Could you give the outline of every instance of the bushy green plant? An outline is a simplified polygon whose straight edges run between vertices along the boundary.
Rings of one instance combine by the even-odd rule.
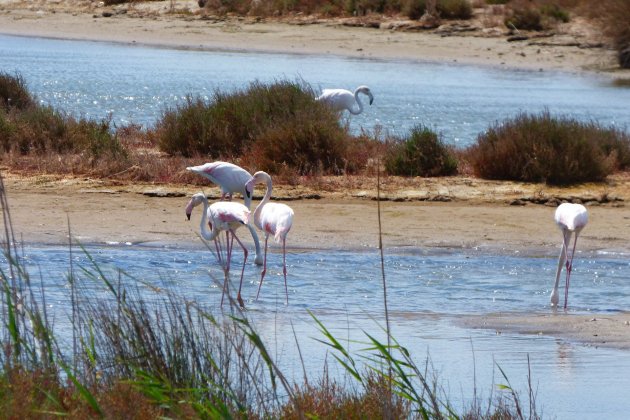
[[[388,173],[392,175],[432,177],[430,176],[446,176],[455,174],[457,171],[457,162],[452,152],[443,142],[437,134],[428,128],[423,126],[415,126],[411,131],[409,137],[401,139],[395,139],[386,154],[385,159],[385,167]]]
[[[286,81],[269,84],[254,82],[247,89],[228,94],[217,91],[208,103],[198,99],[189,98],[186,103],[164,113],[163,118],[157,123],[158,143],[162,150],[173,155],[180,154],[187,157],[201,155],[213,158],[243,156],[256,167],[265,168],[272,172],[280,165],[288,165],[303,173],[311,173],[317,168],[329,173],[338,173],[345,157],[345,144],[348,138],[347,131],[339,123],[337,115],[324,105],[314,100],[314,94],[310,87]]]
[[[589,2],[585,8],[591,17],[595,19],[599,24],[604,34],[611,38],[617,53],[618,63],[623,68],[630,68],[630,23],[630,1],[626,0],[602,0],[595,2]]]
[[[11,109],[23,110],[35,106],[35,101],[28,89],[24,80],[20,74],[12,75],[5,72],[0,72],[0,110],[8,111]]]
[[[483,178],[532,182],[543,182],[560,185],[593,181],[601,181],[616,168],[625,167],[630,143],[628,135],[619,130],[602,128],[597,123],[583,123],[574,119],[553,117],[546,111],[536,115],[520,114],[515,118],[500,124],[496,123],[484,133],[478,136],[476,144],[469,148],[467,154],[476,175]]]
[[[420,18],[425,13],[426,9],[426,5],[425,0],[403,0],[402,7],[402,13],[409,17],[411,19],[416,20]]]
[[[436,5],[436,10],[440,18],[449,19],[470,19],[472,16],[472,4],[467,0],[437,0]],[[403,0],[401,7],[401,11],[411,19],[419,19],[426,11],[426,0]]]
[[[467,0],[438,0],[437,5],[437,10],[441,18],[448,19],[470,19],[472,16],[472,7],[471,3]]]
[[[543,29],[542,15],[538,9],[529,5],[512,9],[511,15],[505,19],[505,26],[522,30],[532,30],[539,31]]]
[[[557,21],[562,22],[569,22],[570,18],[568,11],[564,9],[555,3],[547,3],[540,6],[540,12],[545,16],[549,17]]]

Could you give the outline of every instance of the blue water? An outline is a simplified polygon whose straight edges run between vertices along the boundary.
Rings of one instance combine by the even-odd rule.
[[[387,133],[404,135],[416,124],[424,124],[443,134],[445,141],[458,146],[466,146],[491,125],[522,112],[537,113],[547,109],[552,113],[627,129],[630,128],[630,88],[614,87],[607,78],[556,72],[514,71],[493,68],[411,61],[389,61],[322,56],[206,51],[172,50],[118,44],[27,38],[0,35],[0,71],[22,73],[32,91],[43,103],[53,105],[73,114],[100,119],[110,115],[117,124],[138,123],[146,127],[153,126],[164,110],[181,103],[188,94],[209,99],[216,90],[227,91],[244,88],[254,81],[271,82],[278,79],[303,80],[319,91],[324,88],[341,87],[353,90],[359,84],[369,85],[376,96],[374,104],[361,115],[348,117],[352,131],[372,130],[379,126]]]
[[[478,389],[488,397],[494,384],[506,382],[498,373],[497,364],[506,372],[513,387],[526,393],[529,355],[534,386],[538,391],[537,405],[547,415],[562,418],[624,418],[630,408],[627,392],[630,381],[630,357],[623,351],[589,347],[552,337],[510,334],[462,328],[459,321],[470,315],[492,312],[549,314],[548,298],[556,264],[555,257],[491,255],[476,252],[433,250],[389,250],[385,257],[388,298],[393,334],[412,354],[417,364],[422,366],[428,355],[451,401],[464,405],[470,402],[475,376]],[[307,311],[313,312],[339,340],[350,340],[349,347],[357,352],[366,340],[365,331],[384,339],[379,326],[384,325],[382,285],[379,254],[375,251],[355,252],[293,249],[288,254],[289,305],[285,306],[280,253],[270,253],[268,272],[258,302],[254,300],[261,268],[246,264],[243,292],[248,314],[285,373],[296,380],[302,379],[302,367],[293,336],[295,330],[307,371],[316,376],[328,359],[332,375],[344,376],[343,369],[330,359],[327,347],[315,340],[324,338]],[[213,254],[204,247],[134,246],[88,246],[87,251],[113,283],[122,269],[133,278],[122,276],[123,284],[139,288],[149,301],[155,295],[154,288],[173,291],[187,300],[195,301],[220,313],[222,272]],[[575,260],[569,304],[571,313],[614,313],[626,309],[630,296],[630,262],[623,256],[580,254]],[[67,277],[71,259],[81,287],[94,297],[111,298],[100,283],[84,273],[83,268],[94,271],[86,254],[76,248],[71,257],[67,247],[37,246],[24,247],[24,259],[36,282],[42,282],[50,309],[57,312],[56,327],[63,336],[69,317],[69,288]],[[235,251],[231,286],[236,287],[242,259]]]

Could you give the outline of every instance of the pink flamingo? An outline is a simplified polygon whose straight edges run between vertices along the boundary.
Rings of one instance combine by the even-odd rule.
[[[554,287],[550,296],[551,306],[558,307],[559,298],[558,291],[559,281],[563,265],[566,265],[565,295],[564,308],[566,311],[568,299],[568,292],[573,261],[577,240],[581,231],[586,225],[588,221],[588,214],[586,209],[582,204],[563,203],[555,210],[555,222],[562,231],[563,237],[563,242],[559,259]],[[570,244],[571,237],[574,232],[575,234],[574,245],[569,256],[568,248]]]
[[[221,199],[231,201],[232,194],[239,193],[244,197],[244,204],[249,210],[251,207],[251,197],[248,197],[245,191],[245,183],[252,177],[249,172],[237,165],[228,162],[218,161],[185,168],[204,177],[220,187],[221,191]],[[261,252],[259,239],[256,231],[252,225],[247,225],[255,244],[256,254],[254,262],[258,265],[262,264],[263,260]]]
[[[369,97],[369,104],[372,105],[374,98],[372,92],[368,86],[363,85],[356,88],[357,89],[353,93],[345,89],[324,89],[319,97],[316,98],[317,101],[323,101],[329,105],[334,111],[342,111],[346,108],[352,115],[359,115],[364,109],[363,104],[358,95],[362,93]],[[355,103],[358,107],[357,111],[354,109]]]
[[[248,254],[247,248],[242,243],[237,236],[235,232],[238,228],[249,223],[250,213],[249,209],[242,204],[233,202],[217,202],[209,205],[207,199],[203,193],[198,193],[193,195],[186,207],[186,213],[188,220],[190,220],[192,209],[202,203],[204,207],[200,225],[200,233],[203,239],[207,241],[214,241],[217,252],[217,257],[222,265],[220,245],[218,239],[221,232],[226,231],[226,241],[227,257],[225,267],[225,278],[221,302],[222,307],[224,296],[226,291],[234,238],[242,248],[244,257],[239,286],[237,300],[242,307],[244,307],[244,303],[241,297],[241,292],[244,270]],[[208,230],[208,225],[211,230]]]
[[[260,171],[254,174],[247,182],[245,186],[247,196],[251,199],[256,184],[261,183],[266,183],[266,192],[263,198],[254,211],[254,224],[265,233],[264,262],[259,286],[256,298],[257,300],[266,272],[268,236],[273,235],[276,242],[282,242],[283,262],[283,270],[285,286],[286,302],[288,304],[287,276],[286,261],[286,236],[291,228],[294,214],[293,210],[287,205],[279,203],[269,203],[272,192],[272,181],[270,176],[266,172]]]

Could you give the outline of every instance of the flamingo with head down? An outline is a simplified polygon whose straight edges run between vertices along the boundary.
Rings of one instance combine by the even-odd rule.
[[[247,171],[239,166],[228,162],[216,161],[197,166],[187,167],[186,169],[204,177],[220,187],[222,200],[226,200],[230,201],[234,193],[239,193],[243,196],[245,205],[249,210],[251,207],[251,197],[246,196],[245,187],[245,183],[251,178],[251,174]],[[256,253],[254,262],[258,265],[262,264],[262,257],[258,235],[251,223],[248,227],[254,242]]]
[[[285,286],[286,302],[288,305],[287,273],[286,264],[286,237],[291,228],[294,215],[293,210],[287,205],[280,203],[269,203],[272,192],[272,181],[270,176],[266,172],[260,171],[254,174],[245,185],[246,193],[251,199],[256,184],[261,183],[266,183],[266,192],[263,198],[254,211],[253,215],[255,225],[265,233],[265,240],[263,268],[256,298],[257,300],[266,273],[267,253],[267,248],[269,235],[273,235],[276,242],[282,243],[283,261],[283,271]]]
[[[217,252],[217,257],[222,264],[220,245],[218,239],[221,232],[226,232],[226,248],[227,254],[225,267],[225,278],[221,302],[222,306],[226,290],[234,241],[235,239],[243,250],[244,257],[237,297],[239,304],[244,308],[244,303],[241,297],[241,292],[244,270],[248,254],[247,248],[242,243],[237,236],[235,232],[238,228],[249,223],[250,215],[250,211],[243,204],[232,202],[217,202],[209,205],[207,198],[203,193],[197,193],[191,198],[186,207],[186,214],[189,221],[194,207],[203,204],[204,208],[200,224],[200,233],[203,239],[207,241],[214,241]]]
[[[561,230],[563,235],[563,241],[559,258],[555,282],[550,298],[551,306],[557,307],[559,302],[559,295],[558,290],[560,277],[563,266],[566,266],[565,293],[564,308],[566,311],[568,299],[568,292],[575,251],[578,237],[583,228],[585,227],[588,221],[588,213],[585,207],[581,204],[563,203],[555,210],[555,222]],[[574,243],[570,254],[568,250],[572,234],[575,234]]]

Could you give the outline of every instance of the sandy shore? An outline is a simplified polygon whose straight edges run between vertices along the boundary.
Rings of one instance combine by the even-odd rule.
[[[591,48],[602,41],[586,23],[560,29],[553,35],[524,42],[507,42],[504,32],[491,24],[492,16],[478,16],[475,31],[442,33],[392,30],[396,22],[383,22],[380,29],[348,27],[336,22],[302,25],[241,20],[202,19],[196,14],[168,13],[169,2],[150,2],[111,8],[98,7],[97,2],[75,0],[37,1],[0,0],[0,34],[141,44],[179,48],[213,50],[244,50],[306,54],[331,54],[378,59],[422,60],[542,70],[607,72],[615,77],[627,77],[628,72],[612,71],[615,56],[608,47]],[[383,242],[385,247],[436,247],[459,248],[476,252],[509,253],[518,252],[530,255],[556,255],[561,237],[553,222],[553,200],[546,205],[536,204],[540,198],[579,199],[589,204],[590,221],[581,238],[580,252],[599,251],[630,252],[630,218],[625,204],[630,198],[630,177],[618,175],[605,184],[580,186],[572,189],[556,189],[541,185],[493,182],[463,177],[432,180],[416,179],[384,187],[383,195],[390,200],[382,203]],[[200,188],[184,186],[126,185],[86,179],[58,179],[54,177],[20,178],[4,174],[14,227],[19,238],[27,242],[67,243],[68,221],[73,235],[84,243],[127,242],[198,243],[198,222],[186,222],[183,209],[190,195]],[[378,241],[375,189],[349,181],[340,189],[311,190],[297,187],[279,187],[275,193],[294,208],[296,216],[289,243],[296,248],[376,248]],[[580,316],[569,313],[554,314],[550,309],[549,314],[489,314],[466,320],[467,327],[531,334],[546,334],[588,344],[630,349],[629,314]],[[197,11],[195,1],[174,1],[177,10]],[[218,190],[209,186],[203,191],[218,197]],[[113,12],[112,17],[103,17],[103,11]]]
[[[38,1],[0,0],[0,33],[6,34],[138,44],[190,49],[275,52],[303,54],[329,54],[378,59],[420,60],[542,70],[611,72],[615,67],[614,53],[595,28],[578,19],[545,34],[530,34],[530,40],[508,43],[501,16],[492,14],[491,9],[477,11],[473,20],[464,22],[445,22],[438,30],[427,31],[413,30],[413,22],[397,19],[372,18],[325,21],[307,17],[292,19],[291,23],[273,22],[257,19],[221,19],[211,16],[201,17],[196,1],[153,2],[125,4],[114,7],[100,7],[98,2],[75,0]],[[364,28],[351,26],[365,21],[380,28]],[[628,76],[630,72],[613,71],[615,75]]]

